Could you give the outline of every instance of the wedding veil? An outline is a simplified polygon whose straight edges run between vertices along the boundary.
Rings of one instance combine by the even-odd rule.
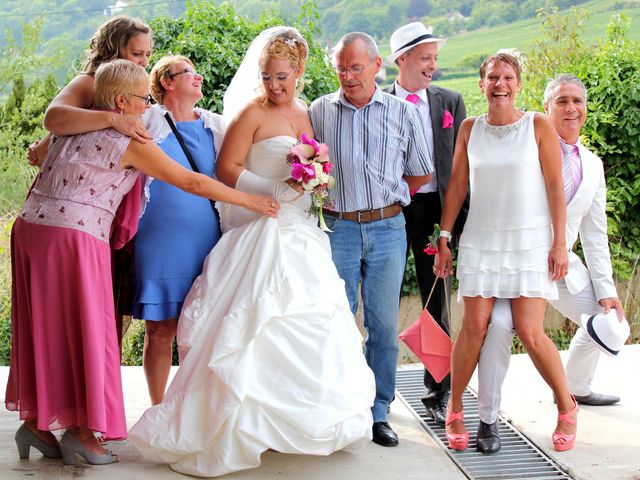
[[[235,74],[226,91],[223,98],[223,115],[228,124],[237,115],[245,105],[262,94],[259,75],[260,71],[259,62],[261,54],[268,43],[271,39],[285,32],[290,31],[300,36],[300,34],[294,27],[276,26],[263,31],[253,40],[248,49],[243,60]]]
[[[223,116],[227,124],[238,115],[245,106],[263,93],[260,83],[260,69],[259,62],[261,54],[271,39],[284,33],[291,32],[301,36],[295,28],[282,26],[277,26],[262,31],[251,43],[240,65],[226,91],[223,98]],[[222,232],[238,227],[256,219],[259,215],[245,208],[222,202],[216,202],[216,207],[218,211]]]

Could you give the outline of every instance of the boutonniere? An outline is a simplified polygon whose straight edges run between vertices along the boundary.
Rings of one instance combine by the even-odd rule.
[[[443,129],[447,129],[452,127],[454,123],[454,119],[452,115],[449,111],[445,109],[443,115],[442,127]]]

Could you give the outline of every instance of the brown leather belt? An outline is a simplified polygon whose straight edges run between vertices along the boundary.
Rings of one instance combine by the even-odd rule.
[[[396,203],[385,207],[377,209],[348,212],[340,212],[329,210],[323,207],[323,213],[327,215],[341,219],[358,222],[359,223],[367,223],[393,217],[397,215],[402,211],[402,207],[400,203]]]

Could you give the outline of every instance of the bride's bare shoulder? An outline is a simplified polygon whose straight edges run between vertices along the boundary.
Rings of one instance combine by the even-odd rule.
[[[235,120],[240,120],[245,121],[254,119],[262,121],[268,112],[266,106],[258,99],[254,99],[246,104],[238,114]]]
[[[296,105],[297,107],[305,111],[306,112],[308,112],[308,106],[306,102],[302,99],[298,97],[295,99]]]

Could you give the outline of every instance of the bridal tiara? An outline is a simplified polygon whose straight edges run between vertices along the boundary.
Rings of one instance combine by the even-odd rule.
[[[283,41],[291,48],[296,48],[297,40],[294,38],[284,38]]]

